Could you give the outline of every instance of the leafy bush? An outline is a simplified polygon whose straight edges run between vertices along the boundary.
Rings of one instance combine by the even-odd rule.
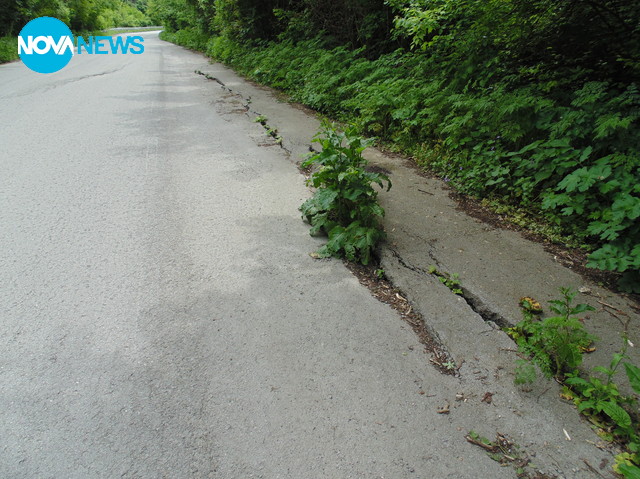
[[[174,33],[164,31],[160,33],[160,39],[171,42],[192,50],[204,52],[206,51],[209,39],[208,35],[202,33],[195,29],[189,29],[180,30]]]
[[[564,396],[571,398],[581,413],[597,418],[602,428],[601,436],[611,441],[617,440],[626,446],[626,451],[617,455],[614,470],[628,479],[635,479],[640,477],[640,434],[637,414],[629,414],[628,410],[637,411],[638,399],[633,396],[622,396],[619,391],[619,387],[614,378],[622,364],[631,387],[636,394],[640,394],[640,368],[628,362],[626,351],[629,343],[625,336],[623,350],[614,354],[609,367],[595,366],[586,379],[577,372],[568,375],[565,381]],[[597,376],[593,373],[599,373],[604,380]]]
[[[327,244],[314,254],[319,257],[337,256],[368,264],[373,250],[378,242],[385,236],[378,222],[384,215],[384,211],[377,201],[377,193],[371,184],[378,184],[382,189],[387,182],[387,190],[391,188],[391,183],[386,175],[365,170],[367,162],[362,156],[362,151],[371,144],[371,140],[363,140],[352,127],[342,133],[338,132],[333,125],[325,122],[322,131],[312,140],[322,146],[322,151],[312,156],[301,165],[306,168],[314,165],[318,167],[307,182],[317,189],[313,197],[304,202],[300,209],[303,215],[312,226],[310,234],[326,233],[329,237]]]
[[[585,373],[579,369],[583,352],[593,338],[587,334],[581,322],[570,316],[594,309],[586,305],[571,306],[576,293],[562,287],[563,300],[551,301],[552,309],[560,316],[539,321],[534,319],[536,315],[543,314],[539,303],[528,296],[519,300],[524,316],[524,321],[506,331],[516,340],[520,351],[530,356],[529,360],[517,360],[516,385],[534,381],[536,377],[535,363],[548,377],[553,376],[564,385],[562,397],[573,401],[580,413],[589,417],[599,427],[598,436],[611,442],[615,441],[624,446],[626,450],[617,455],[613,469],[628,479],[637,479],[640,475],[640,427],[637,414],[638,398],[634,396],[623,396],[614,379],[623,365],[630,386],[636,394],[640,394],[640,369],[628,361],[627,348],[632,345],[624,333],[622,350],[614,354],[608,367],[597,366]]]
[[[538,366],[546,377],[556,376],[560,377],[576,372],[582,361],[583,352],[592,342],[595,338],[588,333],[580,319],[575,315],[595,309],[587,304],[572,305],[576,293],[566,288],[560,288],[564,299],[551,301],[551,310],[558,315],[539,320],[530,309],[523,308],[524,319],[508,332],[518,345],[519,350],[528,356],[530,361]],[[518,383],[531,379],[531,368],[520,362],[520,375],[516,378]]]

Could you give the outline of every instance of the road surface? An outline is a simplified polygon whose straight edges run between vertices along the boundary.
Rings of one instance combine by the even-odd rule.
[[[18,62],[0,66],[0,223],[0,344],[0,478],[443,478],[514,477],[514,470],[501,467],[464,439],[466,425],[482,427],[483,416],[463,407],[455,419],[436,412],[455,397],[460,380],[436,372],[409,327],[389,307],[376,301],[337,260],[315,261],[308,255],[321,244],[310,236],[296,208],[310,195],[292,161],[244,112],[242,104],[231,110],[232,94],[193,72],[207,66],[205,58],[159,40],[156,33],[146,33],[143,55],[81,55],[57,74],[35,74]]]

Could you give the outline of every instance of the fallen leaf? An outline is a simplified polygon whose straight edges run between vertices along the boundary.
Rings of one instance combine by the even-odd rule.
[[[567,393],[563,392],[560,394],[560,398],[569,401],[573,401],[574,397],[574,395],[570,393]]]
[[[525,296],[525,297],[520,298],[519,304],[521,308],[533,314],[541,314],[543,310],[539,302],[533,298]]]
[[[597,350],[596,349],[595,347],[580,347],[580,350],[585,353],[591,353]]]
[[[481,402],[486,402],[487,404],[491,404],[492,402],[493,393],[489,392],[486,392],[484,395],[483,400],[482,398]]]

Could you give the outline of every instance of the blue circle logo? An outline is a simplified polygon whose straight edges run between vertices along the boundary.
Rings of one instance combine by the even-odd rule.
[[[74,52],[73,37],[69,27],[58,19],[50,17],[39,17],[27,23],[21,31],[18,38],[18,52],[21,59],[26,66],[37,73],[53,73],[59,71],[67,65],[73,56]]]

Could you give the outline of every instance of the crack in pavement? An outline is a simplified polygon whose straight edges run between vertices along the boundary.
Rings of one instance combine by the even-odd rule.
[[[413,168],[398,160],[374,151],[367,158],[372,164],[387,168],[394,174],[396,191],[413,192],[403,196],[396,193],[386,197],[384,207],[391,216],[386,225],[396,230],[380,248],[381,268],[402,297],[395,297],[400,307],[400,314],[417,313],[424,315],[425,328],[451,355],[459,369],[460,389],[482,398],[490,389],[494,399],[491,406],[499,408],[495,427],[516,431],[535,430],[536,434],[527,440],[526,446],[537,453],[536,464],[568,478],[591,477],[583,465],[572,463],[570,458],[597,453],[575,437],[592,438],[591,430],[582,430],[579,419],[569,414],[569,407],[556,402],[552,385],[536,384],[530,391],[542,392],[534,402],[530,401],[532,393],[515,390],[512,379],[513,341],[497,327],[514,320],[520,313],[508,302],[520,293],[516,281],[525,281],[528,289],[548,289],[546,278],[542,286],[531,276],[509,269],[504,257],[519,258],[528,251],[517,239],[497,237],[493,229],[470,224],[466,217],[452,211],[453,206],[440,190],[440,186],[428,179],[417,180]],[[245,97],[253,96],[253,108],[258,109],[283,131],[294,155],[309,153],[308,139],[316,133],[319,123],[312,112],[298,106],[282,106],[269,89],[262,90],[253,85],[243,83],[243,79],[221,65],[216,65],[213,74]],[[431,263],[441,271],[469,269],[469,284],[462,287],[462,295],[443,292],[443,286],[428,270]],[[574,440],[570,443],[564,442],[560,427],[571,429]],[[505,249],[492,249],[485,246],[499,241]],[[557,452],[563,456],[562,466],[552,459]],[[466,256],[457,253],[474,249],[477,254]],[[487,260],[498,265],[487,273]],[[549,266],[543,260],[533,264],[541,268]],[[452,212],[450,217],[442,218],[443,212]],[[427,217],[433,216],[436,220],[432,225]],[[462,420],[461,427],[472,427]],[[490,421],[483,424],[485,428],[494,423]],[[504,277],[512,278],[517,277],[505,283]],[[478,420],[475,410],[472,420]]]
[[[31,95],[36,92],[40,92],[44,93],[55,89],[60,86],[64,86],[69,84],[78,82],[85,79],[102,76],[114,73],[119,71],[123,69],[126,65],[121,66],[121,67],[106,71],[102,72],[59,81],[59,82],[38,87],[30,89],[22,93],[8,96],[0,96],[0,99],[6,99],[24,97]]]
[[[255,115],[257,117],[265,117],[264,121],[257,121],[261,124],[267,135],[274,139],[274,144],[277,145],[289,155],[291,155],[291,150],[284,146],[282,136],[278,134],[277,128],[271,128],[266,120],[266,116],[255,110],[252,110],[250,106],[251,102],[251,97],[245,97],[235,91],[218,78],[200,70],[195,70],[194,73],[205,77],[207,80],[214,81],[219,84],[221,88],[238,98],[242,100],[242,104],[246,111],[242,112],[236,111],[236,113],[245,113],[249,118],[249,114]],[[269,146],[267,145],[259,145],[262,146]]]
[[[468,287],[460,286],[462,293],[456,295],[463,299],[473,312],[479,315],[483,320],[495,329],[499,329],[511,326],[507,319],[494,310],[481,299],[478,295],[471,291]],[[420,275],[432,277],[434,275],[423,268],[410,264],[402,257],[398,251],[389,247],[388,248],[392,255],[401,266]],[[428,251],[429,256],[434,262],[439,269],[440,264],[431,251]]]
[[[493,309],[468,287],[460,286],[462,293],[457,295],[462,298],[472,311],[482,318],[482,320],[494,329],[499,329],[511,326],[507,319]],[[277,129],[272,129],[267,122],[266,116],[250,108],[251,97],[246,97],[236,92],[231,88],[226,85],[223,81],[216,77],[196,69],[195,73],[219,84],[222,88],[243,101],[243,105],[246,109],[245,114],[252,114],[266,119],[259,122],[265,130],[267,134],[276,140],[275,144],[279,145],[286,153],[291,154],[291,151],[283,145],[282,137],[278,135]],[[432,277],[432,273],[425,269],[411,264],[394,248],[387,246],[392,255],[401,266],[420,275]],[[437,269],[445,269],[437,258],[433,250],[434,246],[430,242],[426,241],[428,255],[435,265]],[[424,239],[416,236],[402,228],[403,235],[413,237],[418,240],[424,241]],[[431,331],[434,341],[439,342],[436,335]],[[308,151],[315,152],[315,150],[311,144]],[[405,296],[407,296],[406,292],[399,288],[398,289]]]

